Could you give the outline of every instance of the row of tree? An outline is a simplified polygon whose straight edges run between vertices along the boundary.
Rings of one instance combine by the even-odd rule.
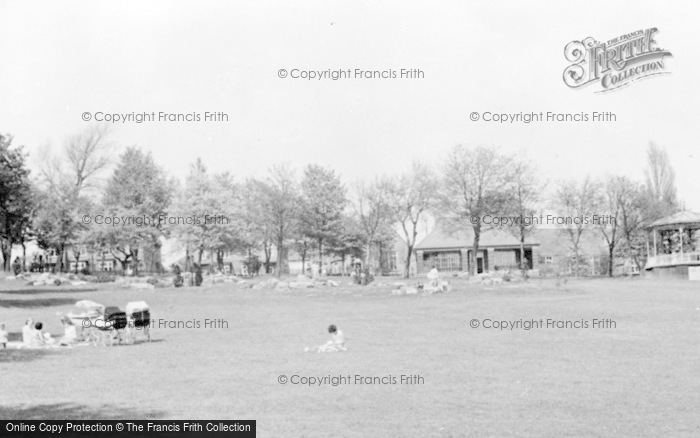
[[[495,148],[456,146],[443,167],[443,191],[438,203],[441,210],[438,215],[453,233],[470,225],[474,235],[472,258],[478,251],[480,237],[484,227],[482,221],[469,222],[473,217],[482,218],[487,215],[526,218],[540,215],[545,209],[562,218],[586,218],[590,219],[565,221],[559,228],[570,244],[571,268],[578,276],[582,263],[582,244],[584,237],[602,237],[608,249],[607,274],[613,276],[616,257],[632,261],[641,271],[646,259],[647,224],[681,210],[675,183],[675,174],[666,151],[651,142],[647,150],[647,166],[644,183],[621,175],[608,175],[597,180],[589,176],[582,180],[570,179],[556,182],[546,197],[548,183],[533,164],[522,158],[515,158],[499,153]],[[520,221],[506,228],[520,240],[520,259],[524,270],[526,261],[524,248],[526,239],[537,228],[534,222]],[[476,265],[473,258],[470,263],[472,272]],[[607,220],[592,220],[594,215]]]
[[[106,127],[97,125],[67,140],[56,156],[46,147],[40,155],[40,173],[31,177],[23,147],[12,147],[12,136],[0,136],[0,241],[5,270],[9,270],[11,246],[20,245],[26,253],[26,242],[35,241],[42,249],[52,249],[58,256],[58,270],[63,270],[64,251],[70,247],[76,259],[82,250],[100,253],[110,252],[126,268],[137,269],[146,247],[157,252],[164,237],[175,239],[190,258],[201,264],[204,253],[213,255],[221,267],[227,253],[245,254],[251,262],[260,253],[267,272],[275,249],[279,275],[285,271],[288,249],[296,250],[304,265],[314,257],[322,270],[324,257],[337,256],[344,262],[347,257],[362,257],[366,268],[377,264],[384,252],[391,249],[398,231],[406,245],[403,273],[408,277],[420,226],[431,217],[451,232],[470,230],[474,236],[471,257],[475,257],[486,225],[473,217],[496,216],[532,217],[547,209],[568,217],[606,213],[618,219],[605,224],[575,223],[564,226],[561,231],[569,238],[577,274],[583,235],[596,232],[605,238],[609,251],[609,272],[612,276],[614,257],[623,256],[643,264],[644,224],[679,209],[673,172],[665,150],[650,144],[645,183],[622,176],[557,182],[549,195],[540,171],[527,159],[505,155],[495,148],[454,146],[437,171],[417,162],[405,173],[358,183],[348,189],[335,171],[312,163],[299,172],[288,165],[273,165],[266,176],[238,181],[229,173],[211,173],[198,158],[183,183],[167,175],[150,154],[137,147],[128,147],[117,158]],[[506,228],[521,241],[521,261],[525,262],[525,242],[535,227],[523,221]],[[91,219],[97,216],[122,219],[120,224],[97,224]],[[182,222],[179,218],[199,218]],[[470,268],[477,269],[472,258]]]

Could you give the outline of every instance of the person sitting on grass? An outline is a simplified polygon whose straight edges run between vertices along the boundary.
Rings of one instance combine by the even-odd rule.
[[[68,317],[65,316],[60,319],[64,327],[64,335],[59,342],[59,345],[64,346],[70,346],[74,345],[77,341],[77,334],[76,327]]]
[[[433,264],[432,268],[427,275],[428,281],[429,279],[429,284],[430,286],[435,287],[439,286],[439,272],[436,266],[434,265]]]
[[[347,347],[345,347],[345,337],[342,331],[337,328],[336,325],[331,325],[328,327],[328,331],[332,338],[327,343],[312,349],[308,347],[305,348],[305,351],[315,351],[319,353],[324,352],[332,352],[347,351]]]
[[[34,327],[31,331],[29,342],[29,347],[42,347],[46,345],[45,339],[41,331],[44,325],[40,322],[37,322]]]
[[[32,335],[34,330],[34,323],[32,319],[28,319],[22,329],[22,339],[24,346],[30,346],[31,344]]]
[[[5,324],[4,323],[0,323],[0,348],[5,349],[7,345],[8,341],[8,333],[5,328]]]
[[[173,269],[175,274],[174,285],[176,287],[182,287],[184,284],[184,280],[181,274],[181,271],[179,265],[175,265]]]

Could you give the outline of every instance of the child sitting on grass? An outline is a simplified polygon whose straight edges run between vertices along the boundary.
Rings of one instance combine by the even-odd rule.
[[[34,326],[34,330],[32,330],[30,340],[30,347],[42,347],[46,345],[46,340],[42,332],[43,324],[42,322],[36,322]]]
[[[329,340],[326,344],[316,347],[312,349],[308,347],[304,348],[306,352],[313,350],[319,353],[322,352],[330,352],[347,351],[347,347],[345,347],[345,337],[342,331],[338,329],[335,325],[331,325],[328,327],[328,331],[331,336],[331,340]]]

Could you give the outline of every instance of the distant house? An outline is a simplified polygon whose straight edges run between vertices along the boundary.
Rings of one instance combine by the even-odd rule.
[[[85,269],[92,273],[103,272],[110,272],[123,273],[124,268],[119,259],[110,251],[91,251],[81,250],[77,260],[71,246],[64,251],[64,264],[70,272],[79,272]],[[157,273],[162,272],[163,268],[161,260],[161,252],[160,247],[150,246],[139,249],[138,256],[138,273]],[[53,257],[49,256],[50,266],[55,266],[57,259],[55,255]],[[135,266],[132,258],[127,265],[127,270],[132,270]]]
[[[256,272],[249,272],[247,264],[248,260],[248,256],[236,253],[229,253],[225,254],[220,267],[219,262],[214,254],[207,252],[202,255],[201,263],[201,267],[204,272],[217,272],[220,268],[222,273],[234,275],[257,275],[265,272],[265,258],[262,252],[254,252],[253,256],[257,256],[260,263],[260,269]],[[198,258],[195,254],[191,254],[189,265],[184,255],[171,264],[177,265],[181,271],[192,270]],[[273,251],[270,261],[269,261],[271,272],[274,273],[276,266],[276,253]]]
[[[470,267],[470,259],[473,252],[473,233],[471,229],[449,234],[443,227],[439,226],[416,246],[417,275],[426,274],[434,264],[441,272],[457,272],[468,271]],[[570,240],[558,229],[534,229],[526,239],[524,247],[525,264],[533,275],[571,274],[575,265]],[[504,229],[497,228],[481,231],[479,249],[476,254],[476,273],[484,273],[508,269],[513,270],[520,269],[521,261],[520,240]],[[606,251],[597,233],[588,231],[582,237],[579,248],[580,255],[579,268],[581,274],[592,275],[601,275],[599,265]]]
[[[469,270],[472,256],[474,252],[473,243],[474,238],[472,230],[449,233],[440,225],[416,246],[417,274],[426,274],[434,264],[441,272],[460,272]],[[480,237],[479,247],[475,259],[477,273],[482,273],[504,269],[517,269],[520,264],[520,245],[518,240],[512,235],[501,229],[484,230]],[[525,256],[528,269],[533,269],[535,265],[532,258],[537,257],[538,241],[530,239],[525,246]]]
[[[229,253],[224,256],[222,264],[222,273],[247,276],[265,273],[265,257],[263,251],[254,251],[253,255],[257,257],[261,265],[258,272],[250,272],[247,266],[248,256],[236,253]],[[285,248],[285,259],[289,275],[307,274],[318,275],[318,254],[314,251],[309,251],[303,263],[300,255],[291,248]],[[353,258],[349,255],[345,259],[345,267],[342,259],[331,255],[325,255],[323,263],[323,275],[339,275],[350,272]],[[200,264],[205,272],[215,272],[220,268],[215,256],[209,253],[204,253]],[[269,261],[270,273],[275,274],[277,267],[277,250],[273,244]],[[175,263],[184,271],[186,268],[185,257],[181,256]],[[197,257],[193,257],[190,262],[195,262]]]
[[[572,241],[570,237],[562,229],[535,229],[531,237],[539,243],[539,250],[535,262],[541,275],[574,275],[576,264]],[[607,271],[607,262],[608,258],[607,247],[603,238],[598,230],[586,230],[581,236],[579,243],[579,248],[578,274],[590,276],[605,275]]]
[[[109,251],[94,251],[82,249],[75,253],[71,245],[67,245],[61,256],[62,270],[69,272],[83,272],[87,271],[91,273],[104,272],[113,272],[122,273],[124,268],[121,262]],[[54,272],[59,264],[59,257],[55,249],[51,248],[47,250],[35,249],[26,261],[27,268],[34,271]],[[138,272],[147,273],[156,273],[162,270],[160,247],[145,247],[139,250]],[[126,269],[134,269],[133,260],[131,260]]]

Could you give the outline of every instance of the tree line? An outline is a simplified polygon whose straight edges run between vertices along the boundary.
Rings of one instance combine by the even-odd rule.
[[[21,245],[26,261],[26,245],[33,240],[40,248],[57,253],[57,271],[67,270],[63,263],[68,247],[77,261],[81,251],[112,254],[124,269],[137,270],[144,248],[159,248],[163,238],[174,239],[187,256],[201,265],[203,254],[211,254],[221,268],[226,254],[243,254],[251,265],[258,260],[268,273],[276,250],[277,276],[285,272],[288,250],[295,250],[304,265],[313,258],[322,271],[324,257],[335,257],[345,263],[348,257],[361,259],[366,270],[377,265],[393,246],[398,232],[406,249],[401,269],[405,277],[409,275],[421,224],[433,219],[451,233],[470,231],[473,236],[470,269],[475,274],[475,259],[483,232],[490,227],[474,217],[495,216],[532,217],[546,209],[568,217],[606,213],[618,219],[610,224],[571,223],[559,230],[567,239],[577,275],[579,271],[582,238],[588,233],[596,233],[605,240],[608,251],[608,274],[613,275],[614,259],[622,256],[642,267],[645,260],[645,224],[679,210],[674,172],[665,150],[651,143],[647,150],[647,165],[644,182],[620,175],[548,183],[534,163],[521,156],[511,156],[494,147],[455,145],[437,167],[417,162],[400,174],[380,176],[346,186],[334,170],[312,163],[299,170],[288,164],[274,164],[262,177],[238,179],[228,172],[212,173],[199,158],[192,164],[183,182],[169,175],[147,151],[133,145],[117,155],[107,127],[98,124],[66,140],[58,152],[47,147],[39,152],[39,172],[30,173],[24,148],[13,144],[12,135],[0,135],[0,241],[4,270],[11,270],[11,246]],[[201,221],[186,224],[155,221],[146,226],[135,223],[107,226],[84,220],[84,216],[98,214],[113,217],[225,217],[225,221]],[[504,228],[520,241],[522,266],[525,270],[525,243],[535,227],[522,221]]]

